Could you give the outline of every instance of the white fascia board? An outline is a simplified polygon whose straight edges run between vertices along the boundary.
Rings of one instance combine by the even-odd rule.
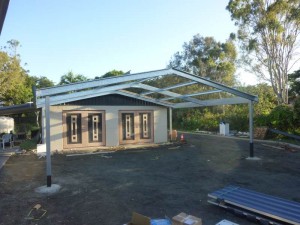
[[[56,86],[48,88],[40,89],[36,91],[36,96],[37,98],[47,96],[55,95],[68,92],[77,91],[85,89],[98,87],[115,84],[121,83],[129,81],[137,81],[139,80],[152,78],[154,77],[168,75],[173,73],[173,69],[162,69],[164,70],[160,70],[140,73],[135,74],[131,74],[114,77],[112,77],[100,79],[81,82],[65,85]]]
[[[222,90],[216,90],[218,89],[204,92],[200,92],[191,94],[183,95],[184,97],[188,97],[197,96],[209,94],[223,92]],[[160,100],[171,100],[176,98],[173,97],[169,97],[165,98],[161,98]]]
[[[184,96],[180,94],[176,93],[170,91],[162,90],[159,88],[158,88],[143,84],[139,84],[140,89],[141,88],[155,92],[156,92],[166,95],[176,98],[178,98],[182,99],[186,101],[192,102],[199,105],[203,105],[202,101],[197,99],[192,98],[187,96]]]
[[[245,104],[251,102],[251,101],[241,97],[236,97],[232,98],[216,99],[201,101],[206,105],[200,106],[194,103],[189,102],[185,103],[178,103],[173,105],[173,108],[186,108],[201,107],[216,106],[223,105],[240,104]]]
[[[172,68],[173,73],[179,76],[184,77],[191,80],[196,81],[199,83],[212,87],[222,90],[226,92],[231,93],[237,96],[253,101],[258,102],[258,97],[253,95],[248,94],[235,89],[213,81],[205,79],[201,77],[190,74],[179,70],[173,69]]]
[[[68,94],[53,96],[50,97],[50,105],[60,104],[62,103],[74,101],[82,99],[85,99],[100,96],[105,95],[108,93],[112,93],[115,91],[132,87],[135,83],[128,83],[126,84],[117,85],[106,87],[83,91],[70,93]],[[45,102],[45,98],[41,98],[37,100],[37,107],[44,107]]]

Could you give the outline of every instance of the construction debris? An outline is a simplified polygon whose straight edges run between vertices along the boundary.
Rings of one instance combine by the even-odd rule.
[[[43,209],[42,208],[41,204],[37,204],[33,207],[32,207],[28,214],[25,218],[25,219],[30,220],[34,220],[36,221],[41,219],[47,212],[47,210]]]

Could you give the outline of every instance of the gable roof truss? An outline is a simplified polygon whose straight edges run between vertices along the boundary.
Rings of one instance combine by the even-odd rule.
[[[181,108],[198,107],[218,105],[229,104],[235,104],[248,103],[252,101],[258,102],[257,97],[213,81],[175,69],[165,69],[161,70],[147,72],[100,79],[64,85],[36,90],[36,104],[37,108],[41,108],[45,107],[45,97],[49,95],[50,105],[56,105],[83,99],[112,94],[118,94],[154,103],[167,107],[176,108]],[[161,88],[146,84],[150,80],[165,77],[163,76],[174,75],[189,81],[185,82],[182,82]],[[176,92],[176,89],[190,86],[191,85],[203,85],[212,88],[211,90],[183,94]],[[196,96],[204,96],[216,93],[221,93],[223,92],[228,93],[235,96],[234,97],[215,99],[200,99]],[[134,91],[138,89],[143,91]]]

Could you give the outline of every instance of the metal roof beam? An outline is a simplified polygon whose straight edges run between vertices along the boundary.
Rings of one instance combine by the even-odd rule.
[[[152,78],[154,77],[166,75],[171,74],[173,73],[172,69],[165,69],[161,70],[153,71],[148,72],[133,74],[124,75],[120,76],[101,79],[87,81],[83,82],[73,83],[65,85],[55,86],[53,87],[40,89],[36,91],[36,94],[37,98],[40,97],[55,95],[68,92],[75,91],[104,86],[114,84],[116,84],[129,81],[134,81]]]
[[[210,100],[202,101],[204,105],[199,107],[217,106],[222,105],[240,104],[243,104],[248,103],[251,101],[241,97],[233,97],[233,98],[215,99]],[[185,103],[178,103],[173,105],[173,108],[189,108],[198,107],[200,106],[196,104],[191,102],[187,102]]]
[[[131,97],[137,98],[145,101],[149,101],[158,104],[170,107],[172,106],[172,104],[158,100],[148,97],[144,97],[132,92],[124,91],[120,91],[120,90],[132,87],[133,86],[137,84],[133,83],[126,83],[128,84],[123,84],[119,85],[111,86],[84,91],[79,92],[75,92],[63,95],[51,96],[50,99],[50,105],[54,105],[61,104],[66,102],[70,102],[82,99],[85,99],[100,96],[116,93],[124,95]],[[41,98],[37,100],[37,108],[44,107],[45,107],[45,98]],[[128,93],[130,93],[130,96],[129,95]]]
[[[111,86],[89,90],[79,92],[75,92],[62,95],[52,96],[50,98],[50,105],[60,104],[63,103],[83,99],[100,96],[104,93],[105,96],[108,93],[112,93],[115,91],[132,87],[135,83],[126,83],[128,84],[123,84],[119,85]],[[44,107],[45,102],[45,98],[41,98],[37,100],[37,107]]]
[[[143,84],[139,84],[140,89],[141,88],[155,92],[159,92],[159,93],[173,97],[178,98],[195,103],[196,104],[203,105],[202,101],[189,97],[181,95],[182,94],[175,93],[170,91],[162,90],[158,88]]]
[[[203,95],[215,93],[224,92],[221,90],[213,90],[205,92],[201,92],[190,94],[184,95],[182,96],[189,97],[198,96]],[[160,100],[171,100],[176,98],[173,97],[169,97],[165,98],[161,98]]]
[[[160,100],[148,97],[145,97],[140,95],[136,93],[131,92],[122,90],[114,92],[117,94],[123,95],[129,97],[138,99],[150,102],[160,105],[162,105],[168,107],[173,107],[174,104],[166,102],[164,102]]]
[[[64,98],[58,99],[60,98],[55,98],[56,96],[49,97],[50,102],[48,103],[51,105],[55,105],[62,104],[67,102],[71,102],[84,99],[96,97],[112,94],[114,94],[113,90],[108,92],[95,92],[88,94],[87,94],[84,96],[75,96],[71,98]],[[45,107],[45,98],[41,98],[43,99],[38,99],[36,108],[41,108]]]
[[[253,95],[248,94],[235,89],[213,81],[205,79],[201,77],[190,74],[176,69],[172,69],[173,73],[179,76],[184,77],[191,80],[196,81],[202,84],[216,88],[235,95],[253,101],[258,102],[258,97]]]
[[[161,91],[174,89],[177,88],[191,85],[196,84],[198,83],[196,81],[192,81],[190,82],[182,83],[175,85],[163,88],[160,88]],[[145,92],[140,93],[143,95],[148,95],[156,92],[151,91],[147,91]]]

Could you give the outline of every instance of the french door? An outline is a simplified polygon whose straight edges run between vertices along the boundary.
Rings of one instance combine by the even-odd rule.
[[[105,145],[105,136],[104,127],[105,123],[104,122],[104,111],[63,111],[63,144],[64,148],[90,147],[96,146],[100,146]]]
[[[150,143],[153,142],[153,111],[120,111],[119,114],[119,130],[120,138],[119,136],[120,144],[146,143]]]

